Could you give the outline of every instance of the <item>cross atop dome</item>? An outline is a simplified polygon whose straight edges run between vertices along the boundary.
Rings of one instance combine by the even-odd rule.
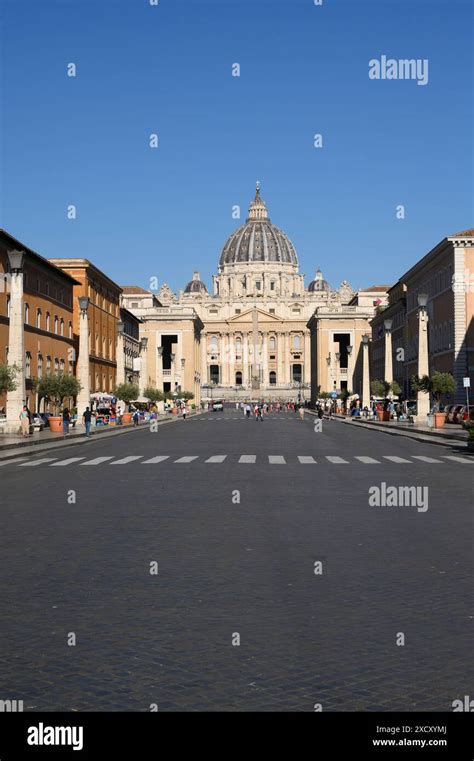
[[[269,219],[268,212],[265,202],[262,199],[260,195],[260,183],[258,180],[256,183],[256,194],[254,199],[250,205],[249,209],[249,213],[248,220],[254,220]]]

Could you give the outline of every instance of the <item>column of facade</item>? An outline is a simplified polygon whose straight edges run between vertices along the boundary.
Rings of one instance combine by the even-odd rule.
[[[418,359],[418,375],[420,378],[429,374],[428,334],[428,315],[425,304],[419,304],[418,318],[419,322]],[[426,417],[430,411],[430,396],[429,392],[421,391],[417,391],[417,418],[422,423],[426,423]]]
[[[245,386],[249,384],[249,354],[248,333],[243,331],[243,348],[242,361],[243,383]]]
[[[291,356],[290,351],[290,334],[286,332],[284,336],[285,342],[285,352],[284,379],[285,377],[284,383],[288,386],[291,382],[291,373],[290,360]]]
[[[362,408],[366,407],[370,408],[370,380],[369,357],[369,341],[368,337],[363,336],[362,339],[363,363],[362,393]],[[368,340],[364,340],[365,337]]]
[[[284,382],[283,377],[283,335],[280,331],[277,334],[277,384],[281,386]]]
[[[229,386],[229,364],[228,333],[222,333],[220,342],[221,346],[220,357],[220,362],[221,372],[220,377],[221,383],[225,386]]]
[[[14,390],[8,392],[7,401],[7,426],[10,431],[17,431],[20,425],[19,417],[26,399],[25,362],[24,336],[23,293],[23,268],[24,252],[14,251],[8,253],[11,272],[10,285],[10,311],[8,341],[8,366],[15,365],[17,369],[14,379],[16,386]]]
[[[235,384],[235,357],[236,353],[235,348],[235,336],[233,332],[228,335],[228,357],[229,379],[229,385],[234,386]]]
[[[391,331],[392,325],[392,319],[388,319],[384,321],[385,337],[385,345],[384,380],[389,383],[393,383],[393,373],[392,350],[392,335]]]
[[[207,336],[205,333],[201,333],[200,346],[200,370],[201,384],[208,384],[207,354]]]
[[[268,350],[268,332],[262,330],[262,345],[261,368],[261,378],[263,386],[266,387],[269,385],[269,373]]]

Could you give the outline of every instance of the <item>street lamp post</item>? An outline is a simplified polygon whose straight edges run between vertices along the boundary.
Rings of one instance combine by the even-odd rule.
[[[418,312],[419,330],[418,353],[418,377],[429,376],[428,332],[428,314],[426,308],[429,296],[425,293],[419,293],[417,298],[419,308]],[[429,392],[423,391],[417,391],[417,418],[422,421],[426,421],[426,417],[429,413],[430,409],[430,399]]]
[[[23,273],[24,251],[8,251],[8,256],[11,273],[10,286],[10,309],[8,339],[8,365],[16,367],[15,381],[16,387],[13,391],[8,391],[7,402],[7,426],[9,431],[16,432],[20,426],[19,419],[23,406],[26,402],[25,357],[24,344],[23,285]]]
[[[348,367],[347,374],[348,372],[347,382],[349,390],[354,391],[353,384],[352,358],[353,356],[353,347],[350,345],[347,346],[348,363]]]
[[[364,334],[362,337],[363,359],[363,367],[362,390],[362,408],[370,408],[370,381],[369,358],[369,342],[370,338],[368,334]]]
[[[89,298],[86,296],[79,296],[78,300],[80,312],[79,317],[79,346],[78,369],[78,379],[81,385],[81,389],[77,397],[78,420],[80,421],[87,407],[90,406],[90,389],[89,366],[89,336],[88,313]]]

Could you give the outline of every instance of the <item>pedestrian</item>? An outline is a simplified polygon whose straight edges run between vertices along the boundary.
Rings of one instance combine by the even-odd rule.
[[[249,403],[247,403],[246,408],[246,412],[247,418],[250,418],[251,412],[251,407]]]
[[[139,413],[138,409],[136,409],[133,415],[133,423],[136,428],[139,424]]]
[[[259,419],[262,423],[263,421],[263,409],[262,405],[257,405],[256,408],[256,419],[258,423]]]
[[[70,418],[71,420],[69,411],[67,407],[63,408],[62,419],[63,434],[65,437],[70,435],[69,432]]]
[[[300,420],[304,421],[305,412],[304,407],[305,406],[301,405],[300,404],[299,411]]]
[[[26,405],[24,405],[21,411],[19,416],[21,427],[22,436],[26,438],[30,436],[29,435],[30,419],[28,409]]]
[[[186,420],[187,410],[186,406],[184,404],[181,409],[183,420]]]
[[[85,428],[85,434],[86,438],[90,438],[90,431],[91,425],[92,413],[89,407],[87,405],[86,409],[83,414],[82,418]]]

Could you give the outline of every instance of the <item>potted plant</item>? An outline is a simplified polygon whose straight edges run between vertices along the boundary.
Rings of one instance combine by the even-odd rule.
[[[127,407],[132,401],[136,400],[139,394],[139,388],[137,384],[126,382],[115,386],[113,392],[114,396],[123,401]],[[132,419],[132,414],[126,408],[122,416],[122,424],[130,424]]]
[[[79,382],[74,376],[61,373],[59,375],[48,373],[36,381],[36,390],[40,401],[43,397],[47,403],[53,405],[54,414],[49,417],[48,422],[51,431],[59,433],[62,429],[62,418],[60,414],[60,410],[63,405],[66,398],[72,397],[76,397],[79,393],[81,386]]]
[[[383,409],[377,412],[378,419],[381,421],[390,421],[390,412],[389,408],[390,402],[389,394],[397,396],[401,393],[401,389],[398,383],[395,381],[390,382],[385,380],[375,380],[371,382],[371,392],[374,397],[384,397]]]
[[[440,411],[441,402],[444,395],[453,395],[456,390],[456,382],[454,378],[450,373],[446,373],[435,371],[431,377],[427,375],[420,377],[416,375],[412,377],[412,385],[414,392],[423,391],[431,394],[435,402],[433,408],[434,427],[439,428],[444,427],[446,420],[445,412]]]

